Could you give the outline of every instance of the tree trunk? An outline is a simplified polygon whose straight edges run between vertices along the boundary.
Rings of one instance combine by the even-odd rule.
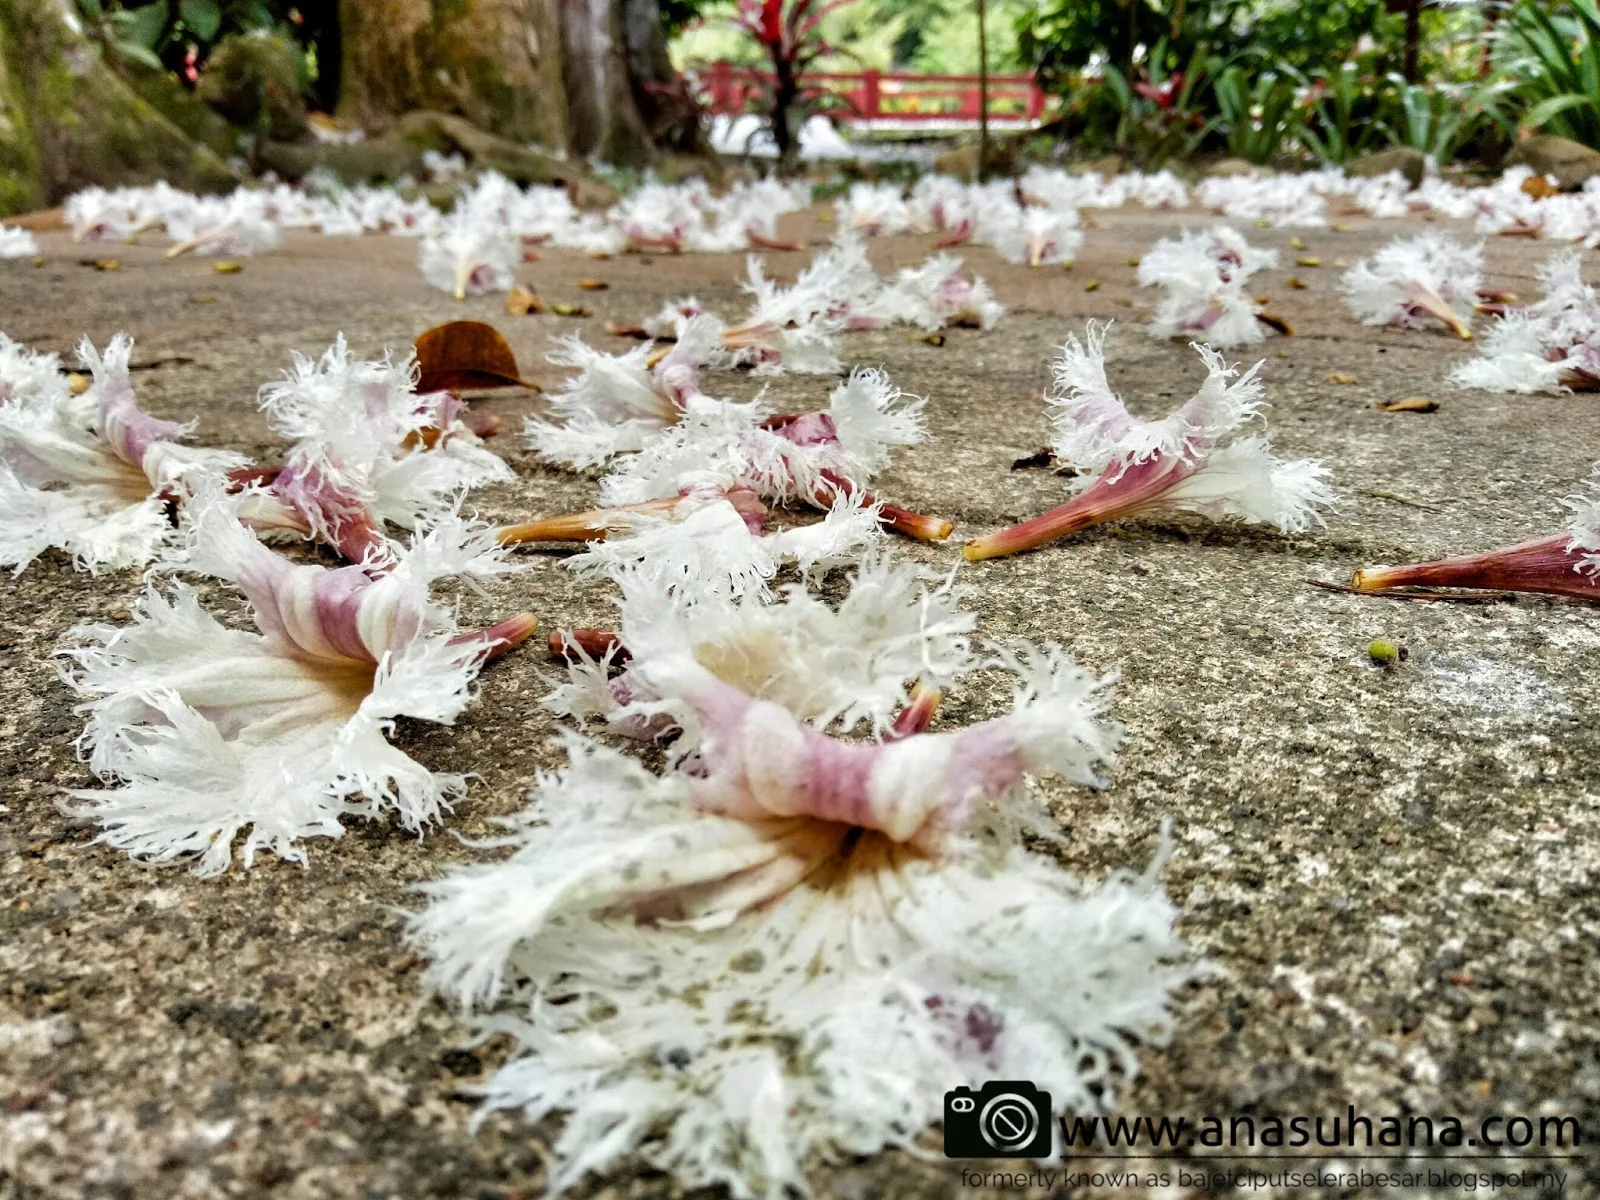
[[[644,165],[654,158],[656,138],[673,130],[676,78],[667,56],[656,0],[458,0],[448,5],[429,0],[340,0],[341,69],[339,111],[342,118],[365,127],[383,127],[414,108],[455,113],[504,138],[625,164]]]
[[[133,91],[104,60],[99,47],[88,38],[71,0],[0,0],[0,216],[52,204],[85,185],[147,184],[163,178],[182,188],[204,191],[231,187],[238,181],[214,152],[196,143]]]
[[[428,109],[456,114],[493,133],[517,141],[533,141],[557,149],[565,147],[566,112],[562,88],[550,86],[559,76],[559,34],[550,18],[549,0],[461,0],[447,5],[424,0],[341,0],[339,12],[341,55],[339,116],[366,128],[384,128],[409,110]]]

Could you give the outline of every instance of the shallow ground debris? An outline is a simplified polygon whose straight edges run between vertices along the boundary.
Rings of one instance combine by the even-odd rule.
[[[1263,358],[1274,443],[1281,455],[1322,457],[1343,500],[1322,531],[1292,538],[1183,520],[1099,527],[1025,556],[961,567],[989,636],[1058,640],[1086,667],[1123,674],[1114,713],[1130,730],[1111,790],[1054,789],[1069,868],[1090,877],[1150,860],[1162,816],[1174,817],[1176,850],[1166,876],[1187,936],[1220,970],[1188,993],[1171,1047],[1148,1050],[1120,1108],[1128,1114],[1460,1114],[1572,1114],[1600,1130],[1600,897],[1600,609],[1530,596],[1495,605],[1405,604],[1307,588],[1308,577],[1344,582],[1355,567],[1489,548],[1548,531],[1564,519],[1559,500],[1600,454],[1600,405],[1593,397],[1459,394],[1425,422],[1385,417],[1376,401],[1442,387],[1449,367],[1473,350],[1446,333],[1363,328],[1348,316],[1332,275],[1291,292],[1279,269],[1259,276],[1297,333],[1228,357]],[[398,936],[410,886],[476,854],[442,832],[419,842],[395,828],[354,825],[341,841],[312,843],[307,870],[269,859],[211,882],[129,863],[56,813],[58,790],[89,783],[71,748],[78,725],[48,656],[73,622],[123,619],[139,585],[134,571],[89,580],[52,556],[0,587],[0,739],[0,1196],[538,1196],[550,1134],[499,1115],[471,1135],[469,1089],[506,1050],[500,1041],[471,1047],[451,1013],[419,995],[420,962]],[[457,316],[496,323],[534,382],[556,382],[541,356],[553,337],[573,332],[618,350],[604,322],[634,323],[683,292],[734,312],[744,256],[621,257],[604,264],[609,289],[586,296],[591,318],[505,317],[502,295],[457,304],[422,281],[410,241],[293,236],[219,291],[209,264],[166,260],[160,244],[120,246],[121,271],[83,271],[64,234],[42,236],[43,265],[0,263],[0,330],[45,350],[128,330],[138,338],[140,398],[159,416],[200,418],[197,441],[269,459],[276,449],[255,407],[256,388],[343,331],[366,354]],[[1012,311],[992,333],[953,329],[941,348],[891,330],[846,337],[847,362],[887,367],[898,386],[928,396],[932,441],[898,455],[877,490],[958,524],[945,545],[903,544],[901,553],[952,568],[964,541],[1060,503],[1065,481],[1051,472],[1010,469],[1049,439],[1042,397],[1054,348],[1091,315],[1118,319],[1107,347],[1111,381],[1141,415],[1162,415],[1188,396],[1193,351],[1144,336],[1155,294],[1134,288],[1133,258],[1204,213],[1098,212],[1076,274],[1008,266],[982,247],[964,253]],[[533,646],[484,673],[480,701],[454,730],[403,725],[399,742],[435,768],[480,773],[449,828],[476,837],[516,809],[535,768],[554,765],[541,654]],[[543,398],[515,390],[476,402],[505,421],[497,446],[521,477],[473,499],[496,522],[590,507],[594,485],[537,466],[513,433]],[[545,627],[606,625],[613,611],[606,587],[573,579],[558,554],[532,554],[533,570],[465,603],[463,625],[526,606]],[[821,1196],[974,1196],[955,1165],[892,1154],[816,1171]],[[1318,252],[1352,261],[1423,222],[1350,220],[1346,232],[1318,231]],[[551,251],[518,278],[544,295],[576,296],[594,261]],[[1526,295],[1541,256],[1524,241],[1489,242],[1486,280]],[[948,697],[945,718],[962,724],[997,712],[1005,697],[967,688]],[[815,408],[829,382],[789,376],[771,382],[774,403]],[[875,239],[878,268],[920,262],[931,238]],[[584,1189],[621,1197],[671,1194],[661,1177],[643,1173]],[[1367,649],[1378,638],[1408,647],[1406,661],[1377,669]],[[823,239],[829,228],[807,214],[785,221],[784,235]],[[1600,1158],[1560,1165],[1600,1189]],[[1286,233],[1249,230],[1291,263]],[[805,256],[770,254],[773,271],[790,278]],[[717,377],[745,397],[760,381]],[[228,589],[202,587],[239,616]]]

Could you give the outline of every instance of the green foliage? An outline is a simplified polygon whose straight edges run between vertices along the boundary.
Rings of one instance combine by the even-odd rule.
[[[1297,101],[1298,79],[1269,70],[1251,76],[1242,66],[1232,65],[1221,70],[1212,82],[1218,113],[1206,127],[1206,131],[1217,130],[1223,135],[1229,155],[1254,163],[1269,164],[1277,157],[1286,144],[1295,145],[1305,125],[1307,113]]]
[[[1390,115],[1382,124],[1390,142],[1420,150],[1440,164],[1450,162],[1471,141],[1486,129],[1506,129],[1511,124],[1503,105],[1512,87],[1509,83],[1497,81],[1479,86],[1409,85],[1397,76],[1391,76],[1388,81],[1393,89]]]
[[[1373,149],[1381,142],[1385,129],[1376,119],[1384,100],[1385,81],[1363,72],[1355,62],[1345,62],[1328,78],[1319,81],[1312,89],[1312,111],[1298,133],[1299,142],[1324,165],[1337,165]]]
[[[1517,98],[1527,107],[1518,124],[1525,129],[1538,129],[1600,148],[1600,11],[1595,0],[1567,0],[1559,5],[1523,0],[1510,17],[1500,65],[1509,79],[1516,81]]]
[[[150,67],[174,71],[193,83],[193,74],[205,61],[214,47],[230,35],[273,29],[298,41],[308,36],[308,21],[300,7],[318,10],[316,3],[300,6],[283,0],[134,0],[76,0],[90,27],[98,30],[101,39],[123,57]]]

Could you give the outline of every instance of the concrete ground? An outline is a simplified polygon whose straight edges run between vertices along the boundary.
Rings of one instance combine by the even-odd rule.
[[[1263,272],[1256,286],[1298,334],[1262,344],[1271,434],[1280,454],[1323,458],[1341,499],[1324,530],[1296,537],[1180,519],[1101,527],[1032,554],[962,567],[989,636],[1059,640],[1079,662],[1123,676],[1114,710],[1129,732],[1110,790],[1054,789],[1071,869],[1089,878],[1150,860],[1162,819],[1174,820],[1176,851],[1165,876],[1187,939],[1217,970],[1184,993],[1172,1045],[1148,1048],[1118,1107],[1124,1114],[1318,1116],[1573,1114],[1600,1136],[1600,854],[1600,611],[1537,597],[1475,606],[1359,598],[1310,588],[1360,567],[1500,545],[1559,527],[1568,495],[1600,454],[1600,398],[1455,392],[1444,377],[1467,350],[1446,333],[1363,329],[1337,299],[1337,266],[1424,222],[1354,219],[1340,232],[1247,231],[1253,240],[1323,264]],[[93,782],[72,751],[79,723],[49,655],[72,623],[123,618],[141,583],[135,571],[91,579],[51,556],[0,586],[0,1023],[0,1197],[532,1197],[542,1194],[548,1129],[500,1114],[472,1133],[470,1088],[508,1052],[502,1040],[471,1048],[455,1015],[420,993],[421,962],[399,937],[412,886],[474,856],[450,834],[481,835],[520,804],[554,724],[538,706],[550,665],[536,646],[485,671],[479,701],[453,730],[406,724],[398,740],[428,766],[480,774],[446,831],[419,841],[392,827],[352,825],[344,839],[312,843],[307,869],[267,859],[212,881],[129,862],[57,813],[61,791]],[[541,356],[555,335],[577,331],[608,348],[603,319],[638,320],[683,291],[735,313],[742,256],[628,257],[600,263],[552,251],[522,274],[548,298],[589,304],[593,318],[507,317],[497,296],[457,304],[421,281],[411,241],[298,237],[229,277],[151,245],[82,248],[49,233],[42,266],[0,262],[0,330],[42,349],[133,332],[141,400],[159,415],[199,419],[196,440],[273,461],[277,446],[255,410],[256,388],[344,331],[359,352],[406,346],[422,328],[463,315],[494,322],[535,380],[558,381]],[[1205,213],[1097,212],[1075,269],[1022,270],[977,247],[965,255],[1012,311],[994,332],[953,331],[942,348],[898,330],[847,337],[848,361],[886,366],[901,387],[928,396],[932,441],[898,456],[880,494],[958,523],[949,544],[905,551],[953,567],[962,541],[1058,504],[1062,480],[1011,464],[1048,440],[1042,396],[1054,347],[1089,316],[1117,318],[1109,349],[1113,383],[1143,415],[1166,413],[1203,377],[1193,351],[1143,334],[1152,301],[1126,260]],[[474,499],[495,520],[587,507],[595,485],[539,466],[514,434],[541,398],[517,391],[479,402],[507,422],[497,444],[520,478]],[[551,627],[605,623],[609,596],[548,556],[464,609],[467,624],[529,606]],[[949,1163],[888,1154],[815,1172],[818,1194],[837,1198],[977,1195]],[[1505,239],[1489,243],[1487,283],[1528,294],[1545,245]],[[672,1195],[661,1176],[639,1173],[580,1189],[606,1197]],[[799,376],[771,384],[783,408],[820,404],[828,383]],[[920,261],[929,238],[876,240],[879,267]],[[1600,1164],[1556,1161],[1572,1194],[1600,1194]],[[989,715],[988,699],[955,691],[940,719],[959,723]],[[1418,394],[1440,401],[1437,412],[1384,414],[1375,403]],[[1375,637],[1407,647],[1405,663],[1382,670],[1366,654]],[[1278,1195],[1382,1194],[1359,1185],[1280,1189]],[[788,219],[796,235],[825,237],[815,214]],[[775,273],[790,277],[804,256],[770,255]],[[1139,1164],[1171,1176],[1170,1197],[1187,1162]],[[209,587],[215,604],[245,619],[226,588]],[[102,273],[79,260],[110,255],[122,269]],[[756,381],[728,377],[726,392],[752,395]],[[1305,1166],[1219,1157],[1207,1165]],[[609,291],[579,292],[584,276],[605,278]],[[1089,1184],[1071,1194],[1132,1194]],[[1394,1166],[1343,1157],[1349,1170]]]

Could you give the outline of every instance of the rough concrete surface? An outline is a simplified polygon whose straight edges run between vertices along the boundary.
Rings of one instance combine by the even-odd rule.
[[[1163,818],[1174,820],[1175,852],[1165,875],[1186,937],[1216,970],[1184,993],[1170,1047],[1149,1047],[1117,1106],[1124,1114],[1389,1115],[1574,1114],[1600,1136],[1600,910],[1595,877],[1600,826],[1600,610],[1537,597],[1477,606],[1363,598],[1312,589],[1362,566],[1490,547],[1554,529],[1600,448],[1600,398],[1455,392],[1444,375],[1468,350],[1446,333],[1364,329],[1343,311],[1335,267],[1424,222],[1350,218],[1348,231],[1300,231],[1322,267],[1296,267],[1288,231],[1245,230],[1289,264],[1255,281],[1298,334],[1231,357],[1265,357],[1271,435],[1280,454],[1324,458],[1342,500],[1323,530],[1296,537],[1177,519],[1099,527],[1037,553],[961,567],[988,636],[1060,640],[1080,663],[1122,674],[1114,711],[1129,730],[1110,790],[1053,788],[1070,868],[1088,879],[1151,860]],[[479,773],[447,829],[420,841],[393,827],[353,824],[341,840],[312,842],[306,869],[267,858],[211,881],[131,863],[58,814],[57,797],[93,782],[71,746],[79,723],[49,656],[73,623],[125,617],[139,574],[86,577],[53,555],[0,586],[0,804],[0,1197],[537,1197],[552,1130],[498,1114],[473,1133],[470,1090],[509,1050],[503,1040],[473,1047],[455,1015],[419,990],[421,964],[399,935],[413,885],[475,855],[451,834],[487,835],[545,764],[553,719],[538,707],[550,665],[537,645],[485,670],[479,700],[454,729],[404,724],[398,740],[428,766]],[[628,257],[600,263],[553,250],[522,274],[549,298],[590,304],[593,318],[505,317],[498,296],[457,303],[423,284],[409,240],[294,237],[232,277],[148,245],[94,248],[123,262],[115,273],[80,265],[84,249],[47,234],[42,265],[0,262],[0,330],[43,349],[133,332],[139,396],[158,415],[200,419],[194,439],[273,461],[277,448],[254,407],[257,387],[344,331],[361,353],[406,345],[423,327],[464,315],[495,322],[536,381],[560,379],[541,359],[553,336],[576,331],[611,349],[603,319],[637,320],[684,291],[736,314],[742,256]],[[1012,268],[981,247],[965,253],[1012,311],[991,334],[957,330],[938,348],[900,330],[847,337],[848,361],[886,366],[901,387],[930,397],[931,442],[898,456],[880,494],[958,522],[946,546],[903,548],[938,567],[955,566],[962,540],[1058,504],[1065,487],[1046,470],[1011,469],[1048,439],[1042,394],[1054,346],[1091,316],[1117,318],[1109,346],[1111,381],[1142,415],[1159,415],[1189,396],[1203,374],[1192,350],[1144,335],[1153,296],[1135,289],[1131,257],[1205,213],[1097,212],[1074,270]],[[507,421],[498,443],[520,480],[474,496],[483,515],[504,520],[589,506],[595,485],[537,465],[514,433],[540,397],[520,390],[478,402]],[[611,600],[549,555],[464,606],[464,625],[533,607],[547,628],[605,623]],[[931,1148],[928,1161],[897,1153],[816,1169],[818,1194],[843,1198],[977,1195]],[[1529,293],[1545,245],[1505,239],[1489,243],[1487,285]],[[592,1197],[671,1195],[671,1182],[644,1171],[580,1188]],[[939,718],[955,724],[989,715],[1002,698],[957,688]],[[794,376],[770,384],[783,407],[820,404],[829,382]],[[930,238],[876,239],[879,268],[920,261]],[[1571,1195],[1600,1192],[1600,1164],[1558,1161]],[[1438,412],[1383,414],[1375,402],[1416,394],[1440,400]],[[1375,668],[1366,647],[1379,636],[1408,647],[1403,665]],[[828,227],[811,215],[786,219],[786,232],[821,239]],[[1380,1194],[1359,1186],[1279,1190],[1276,1194]],[[242,623],[244,605],[214,585],[212,600]],[[791,278],[804,256],[775,254],[774,273]],[[751,396],[759,381],[726,376],[723,391]],[[583,276],[605,277],[610,291],[579,292]]]

